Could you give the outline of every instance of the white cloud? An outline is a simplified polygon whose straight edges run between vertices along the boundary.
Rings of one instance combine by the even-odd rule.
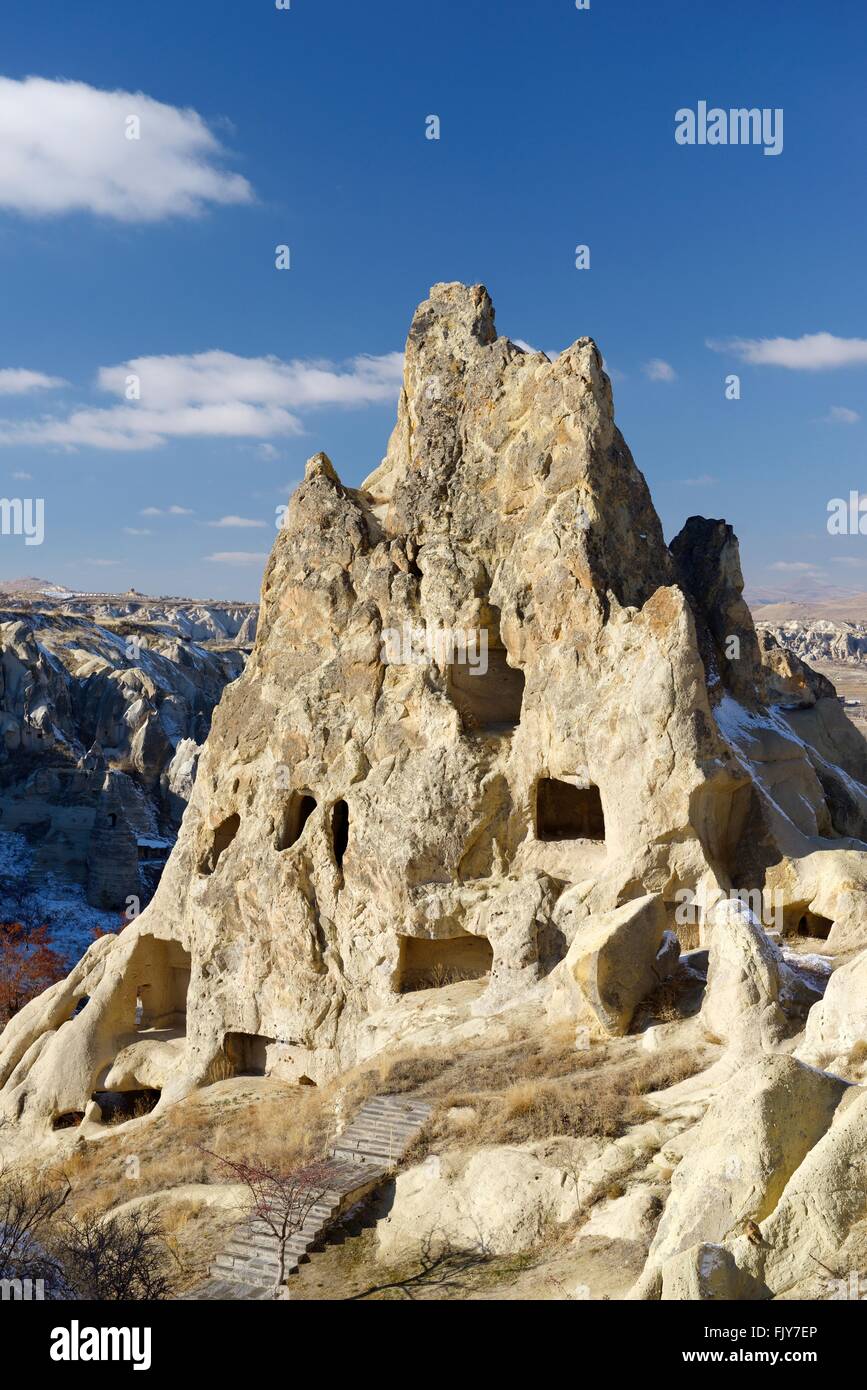
[[[836,424],[844,424],[851,425],[857,423],[861,418],[859,413],[849,408],[841,406],[832,406],[829,410],[828,414],[823,418],[823,423]]]
[[[162,103],[140,92],[102,91],[81,82],[29,77],[20,81],[0,77],[0,205],[34,217],[84,211],[126,222],[150,222],[173,216],[194,216],[213,204],[250,203],[254,192],[245,177],[219,167],[226,153],[199,113]],[[139,121],[139,139],[128,138],[131,117]]]
[[[824,572],[812,563],[806,562],[788,562],[781,561],[771,564],[768,568],[771,570],[780,572],[801,573],[809,573],[813,575],[820,575]]]
[[[841,367],[867,365],[867,338],[841,338],[825,331],[796,338],[749,339],[735,338],[723,341],[707,340],[706,345],[716,352],[733,353],[749,364],[778,366],[793,370],[828,370]]]
[[[183,516],[194,515],[193,509],[183,507],[177,504],[173,504],[165,508],[151,506],[141,509],[140,515],[144,516],[153,517],[166,515]]]
[[[32,480],[32,474],[22,470],[17,470],[12,473],[12,478],[18,480]]]
[[[720,480],[714,476],[706,473],[694,477],[681,479],[680,482],[684,485],[692,487],[705,487],[717,485]]]
[[[40,390],[59,388],[68,384],[64,379],[25,369],[0,368],[0,395],[21,395]],[[0,151],[0,160],[2,160],[2,151]],[[2,199],[2,191],[0,191],[0,199]]]
[[[830,558],[832,563],[841,565],[851,568],[861,568],[867,563],[867,559],[851,556],[835,556]]]
[[[86,563],[98,567],[111,567],[119,565],[120,561],[111,559],[87,557]]]
[[[671,364],[660,358],[654,358],[643,365],[642,370],[651,381],[673,382],[676,378],[677,374]]]
[[[360,355],[341,365],[319,360],[281,360],[275,357],[247,358],[215,349],[196,355],[135,358],[116,366],[100,368],[97,379],[100,389],[119,397],[125,403],[102,408],[78,408],[65,417],[43,417],[22,421],[0,420],[0,445],[56,445],[69,448],[88,447],[135,452],[159,447],[171,438],[243,438],[267,440],[271,437],[304,432],[295,411],[326,406],[357,407],[395,400],[402,380],[403,355],[395,352],[379,356]],[[133,403],[125,400],[130,376],[137,378],[141,398]]]
[[[228,515],[216,520],[205,523],[210,527],[223,528],[263,528],[267,525],[264,521],[246,518],[235,515]]]
[[[227,552],[219,552],[203,557],[206,561],[235,567],[239,567],[263,564],[267,558],[267,552],[252,552],[231,551]]]
[[[153,534],[151,530],[147,528],[138,528],[126,526],[123,529],[124,533],[133,536],[147,536]]]

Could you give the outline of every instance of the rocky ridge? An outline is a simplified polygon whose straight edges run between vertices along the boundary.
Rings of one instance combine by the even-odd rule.
[[[176,846],[150,907],[119,936],[97,941],[68,977],[18,1013],[0,1039],[0,1101],[17,1149],[48,1142],[66,1115],[84,1115],[77,1142],[99,1134],[106,1092],[160,1091],[158,1111],[234,1072],[320,1083],[397,1045],[443,1049],[505,1029],[529,1012],[539,1029],[573,1027],[577,1046],[639,1048],[640,1006],[684,966],[701,999],[700,1011],[648,1029],[649,1046],[687,1045],[707,1063],[701,1073],[650,1096],[654,1116],[574,1152],[571,1189],[551,1152],[488,1149],[440,1164],[430,1184],[413,1169],[400,1177],[383,1252],[420,1227],[425,1209],[496,1211],[502,1248],[528,1248],[548,1224],[589,1217],[597,1237],[628,1232],[643,1261],[634,1298],[790,1297],[813,1273],[810,1258],[833,1261],[867,1219],[863,1010],[856,999],[867,938],[867,745],[846,718],[831,684],[755,628],[744,600],[736,537],[724,521],[693,517],[667,547],[646,484],[614,422],[610,385],[594,342],[582,338],[553,362],[496,335],[492,302],[482,286],[437,285],[412,319],[397,423],[384,460],[358,490],[345,487],[325,454],[311,458],[266,567],[257,642],[243,675],[222,693]],[[825,1000],[823,972],[804,968],[786,941],[819,941],[834,971]],[[440,649],[412,636],[432,631],[485,639]],[[399,660],[389,637],[409,633]]]

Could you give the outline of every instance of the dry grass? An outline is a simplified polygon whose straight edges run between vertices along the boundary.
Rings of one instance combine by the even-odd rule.
[[[648,1092],[665,1089],[697,1071],[700,1062],[685,1050],[646,1055],[633,1044],[621,1049],[607,1042],[579,1052],[573,1042],[557,1045],[548,1040],[523,1040],[519,1043],[482,1048],[454,1057],[426,1052],[397,1061],[383,1077],[386,1089],[413,1093],[435,1101],[432,1119],[407,1156],[409,1161],[419,1161],[429,1153],[451,1148],[469,1149],[488,1145],[524,1143],[558,1136],[615,1138],[650,1114],[642,1098]],[[464,1112],[458,1121],[449,1116],[450,1109]]]
[[[576,1048],[574,1028],[521,1037],[507,1043],[418,1050],[371,1061],[320,1087],[291,1085],[272,1079],[237,1079],[210,1086],[162,1113],[125,1128],[106,1128],[97,1140],[74,1139],[74,1147],[52,1170],[67,1175],[73,1187],[70,1211],[104,1213],[133,1199],[185,1185],[225,1183],[225,1172],[213,1154],[236,1160],[253,1156],[286,1172],[322,1155],[340,1124],[345,1125],[365,1100],[375,1093],[397,1092],[433,1101],[431,1122],[406,1157],[406,1163],[418,1162],[428,1153],[501,1144],[518,1144],[560,1136],[616,1137],[650,1113],[642,1096],[671,1085],[695,1071],[700,1062],[684,1051],[647,1054],[636,1038],[623,1038]],[[179,1287],[200,1281],[238,1216],[234,1211],[181,1199],[162,1205],[159,1218],[175,1261]],[[448,1115],[453,1108],[464,1109],[463,1124]]]

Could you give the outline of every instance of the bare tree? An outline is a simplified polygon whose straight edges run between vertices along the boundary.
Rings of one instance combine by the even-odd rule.
[[[127,1215],[99,1217],[91,1213],[64,1221],[54,1243],[55,1253],[74,1298],[103,1301],[140,1301],[166,1299],[173,1292],[170,1271],[171,1255],[160,1228],[152,1216],[138,1212]]]
[[[53,1286],[62,1279],[59,1267],[46,1248],[53,1220],[70,1196],[71,1187],[67,1179],[53,1182],[7,1169],[0,1169],[0,1277],[4,1280],[43,1279]]]
[[[247,1211],[249,1219],[262,1222],[275,1239],[279,1263],[279,1271],[275,1283],[279,1286],[285,1282],[288,1246],[293,1236],[301,1230],[315,1206],[323,1200],[329,1187],[330,1166],[327,1161],[319,1161],[293,1171],[283,1172],[258,1161],[246,1159],[236,1161],[202,1150],[216,1160],[235,1181],[244,1185],[248,1194]]]

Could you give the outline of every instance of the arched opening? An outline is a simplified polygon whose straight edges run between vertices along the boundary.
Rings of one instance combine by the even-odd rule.
[[[599,788],[595,786],[581,787],[555,778],[541,778],[537,784],[535,814],[536,837],[541,841],[556,841],[578,839],[605,841],[604,816]]]
[[[237,813],[233,813],[219,824],[214,832],[211,845],[199,865],[199,872],[204,875],[209,875],[214,872],[221,856],[235,838],[240,825],[240,817]]]
[[[61,1114],[55,1117],[52,1123],[52,1129],[56,1131],[80,1126],[84,1118],[84,1113],[80,1111],[70,1111]]]
[[[344,856],[348,846],[349,834],[349,809],[345,800],[339,800],[333,806],[331,816],[334,856],[338,869],[342,869]]]
[[[807,902],[788,903],[783,909],[782,918],[782,931],[784,936],[796,936],[826,940],[833,926],[833,921],[811,910]]]
[[[191,956],[177,941],[142,936],[131,967],[134,989],[136,1031],[159,1029],[185,1029],[187,998],[191,974]]]
[[[159,1090],[147,1088],[124,1091],[94,1091],[92,1098],[99,1107],[101,1123],[108,1125],[122,1124],[131,1119],[139,1118],[150,1113],[159,1102],[161,1094]]]
[[[506,732],[516,727],[520,721],[525,683],[523,671],[509,666],[505,649],[497,647],[488,647],[485,660],[457,660],[448,665],[447,688],[449,696],[460,713],[464,730],[469,733],[477,731]]]
[[[280,851],[286,850],[296,843],[302,834],[307,822],[317,805],[315,798],[307,792],[294,792],[284,810],[276,834],[276,848]]]
[[[829,919],[810,912],[806,911],[799,916],[797,934],[802,937],[827,939],[834,923]]]

